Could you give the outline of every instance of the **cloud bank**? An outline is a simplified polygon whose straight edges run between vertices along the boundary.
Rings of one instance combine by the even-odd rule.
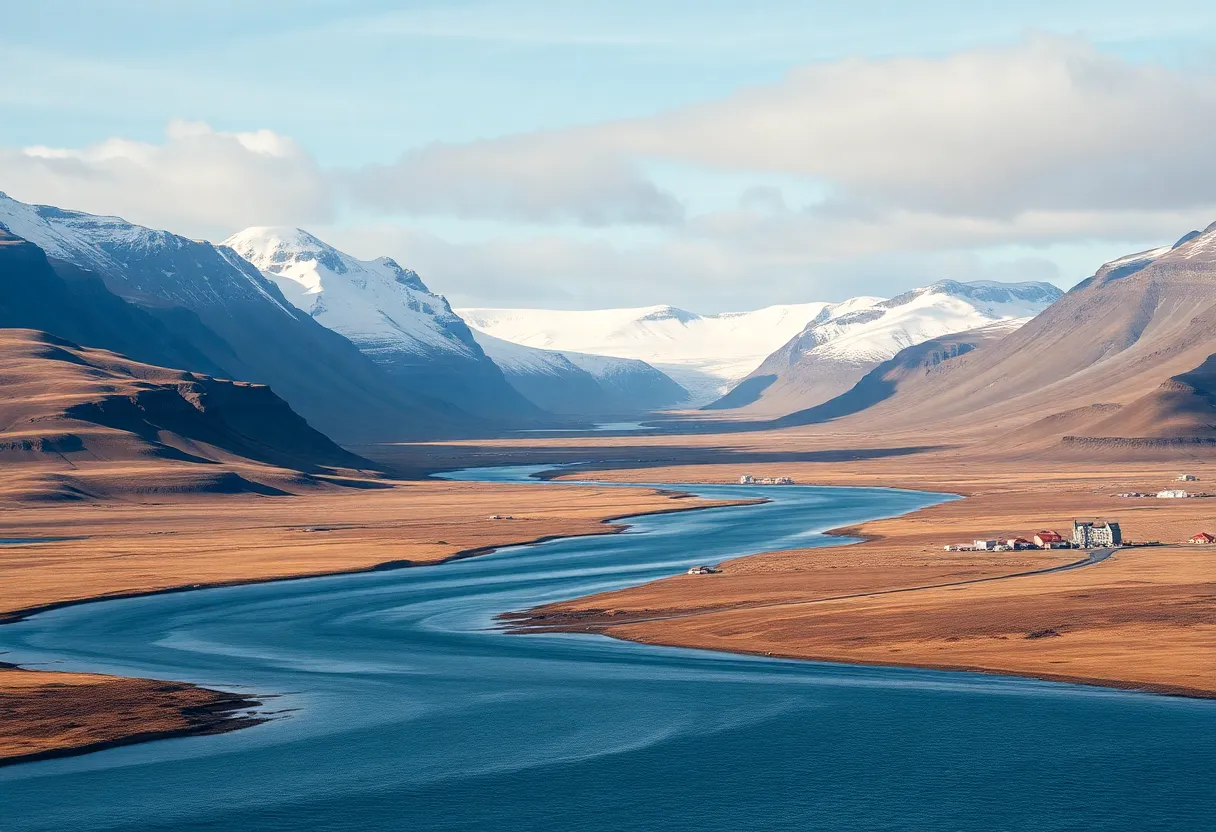
[[[1051,245],[1079,241],[1165,240],[1216,217],[1216,162],[1207,145],[1216,127],[1216,78],[1105,55],[1081,40],[1034,35],[1013,46],[969,50],[934,58],[853,59],[803,66],[780,81],[642,118],[408,150],[396,160],[346,169],[324,169],[295,142],[268,130],[228,134],[198,123],[174,122],[160,144],[114,139],[80,150],[38,148],[0,149],[0,188],[17,197],[105,213],[197,234],[221,234],[249,224],[323,225],[343,216],[370,216],[377,232],[350,238],[395,244],[394,256],[435,265],[432,281],[472,301],[480,268],[482,289],[504,303],[493,280],[512,280],[523,295],[562,291],[573,281],[596,281],[597,301],[616,290],[623,302],[654,302],[668,286],[673,291],[732,292],[764,285],[787,298],[819,296],[831,281],[856,280],[877,291],[876,269],[930,269],[975,261],[966,254],[982,247]],[[423,232],[385,232],[386,224],[439,217],[516,224],[519,232],[456,246]],[[704,176],[756,177],[757,185],[741,189],[735,204],[696,208],[699,194],[662,178],[665,164]],[[798,200],[805,184],[822,197]],[[641,244],[626,232],[646,228]]]

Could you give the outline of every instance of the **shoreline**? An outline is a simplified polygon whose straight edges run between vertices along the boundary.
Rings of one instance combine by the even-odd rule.
[[[17,623],[38,614],[75,606],[212,589],[364,574],[439,565],[486,555],[508,547],[537,545],[551,540],[619,534],[632,527],[624,522],[634,518],[763,503],[764,499],[711,501],[703,504],[661,507],[601,517],[595,530],[560,534],[548,534],[529,539],[467,548],[437,560],[426,561],[390,560],[363,567],[319,573],[298,574],[186,584],[169,587],[68,599],[19,609],[0,611],[0,626]],[[0,767],[43,760],[80,755],[116,747],[170,738],[225,733],[255,726],[274,717],[238,714],[262,706],[259,698],[191,683],[103,674],[69,674],[64,675],[94,677],[112,685],[129,687],[155,695],[148,685],[159,685],[174,688],[160,693],[178,694],[187,692],[200,698],[200,702],[176,707],[177,716],[186,723],[173,728],[133,732],[100,740],[19,754],[4,754],[0,748]],[[0,660],[0,698],[14,709],[29,707],[29,698],[65,695],[53,677],[62,671],[32,669]],[[4,673],[10,671],[44,676],[46,684],[26,698],[6,690]],[[677,490],[652,489],[656,495],[670,500],[697,499],[695,495]],[[163,695],[160,702],[149,702],[149,711],[165,703]],[[7,738],[0,733],[0,747]]]
[[[1210,701],[1216,700],[1216,690],[1173,685],[1141,684],[1125,680],[1044,673],[1031,675],[978,665],[926,664],[875,660],[855,661],[839,657],[812,657],[768,651],[724,650],[717,648],[704,648],[631,638],[604,630],[600,635],[626,642],[689,649],[704,649],[741,655],[858,667],[875,667],[954,672],[1068,684],[1114,691]],[[546,631],[538,629],[531,632],[539,634]],[[549,632],[563,632],[555,628]],[[571,629],[570,632],[586,632]]]
[[[185,682],[34,669],[0,661],[0,686],[9,674],[17,675],[23,695],[7,685],[0,694],[11,716],[10,733],[2,738],[9,753],[0,754],[0,767],[73,756],[160,739],[221,734],[261,724],[272,717],[258,713],[265,697],[222,691]],[[156,712],[148,714],[149,722],[138,731],[127,725],[129,708],[151,700],[156,700]],[[74,720],[68,727],[61,724],[65,710],[79,719],[81,712],[94,713],[98,697],[108,706],[105,715],[91,725]]]
[[[1090,506],[1107,501],[1126,473],[1090,469],[1072,480],[1032,474],[1013,484],[984,472],[945,483],[941,476],[917,478],[885,466],[846,471],[816,470],[803,482],[834,487],[893,487],[950,494],[958,498],[896,517],[836,527],[821,534],[854,540],[812,549],[756,553],[722,562],[723,579],[691,584],[681,576],[659,579],[637,588],[603,593],[503,614],[501,624],[513,633],[591,632],[638,643],[861,666],[900,667],[1006,676],[1206,700],[1216,699],[1216,680],[1210,670],[1194,670],[1203,655],[1216,655],[1215,618],[1201,616],[1212,605],[1216,558],[1179,543],[1120,549],[1105,570],[1081,580],[1062,563],[963,580],[916,585],[914,571],[892,567],[884,582],[860,591],[832,592],[808,587],[804,601],[782,597],[802,590],[757,583],[767,571],[801,576],[818,561],[839,561],[828,569],[846,569],[862,555],[899,555],[911,560],[967,560],[923,543],[925,525],[942,524],[947,530],[937,540],[971,539],[949,529],[953,525],[973,530],[976,538],[998,532],[1066,525],[1060,520],[1035,518],[1065,512],[1075,517],[1127,514],[1160,524],[1162,516],[1204,511],[1197,505],[1116,502],[1096,512]],[[1003,584],[1002,577],[1028,581],[1016,591],[983,593],[985,603],[998,602],[1028,621],[1034,620],[1038,598],[1051,599],[1051,623],[1021,627],[971,620],[957,612],[973,584]],[[666,477],[691,486],[688,466],[662,470],[619,469],[597,472],[620,484],[644,477],[648,485]],[[1141,585],[1147,593],[1132,602],[1156,607],[1136,620],[1117,605]],[[1178,656],[1171,668],[1168,655],[1146,670],[1135,652],[1160,650]],[[717,476],[726,465],[698,471],[708,485],[731,481]],[[1106,624],[1104,617],[1115,625],[1104,642],[1090,637]],[[1108,609],[1089,610],[1090,599],[1106,595]],[[891,594],[912,602],[869,605]],[[1014,565],[1032,552],[1001,553]],[[1021,506],[1005,507],[1005,501],[1033,504],[1033,514]],[[1033,552],[1044,563],[1059,552]],[[1050,668],[1047,664],[1076,664],[1076,669]],[[1017,518],[991,518],[1000,510]],[[1112,647],[1124,655],[1101,655]],[[959,575],[978,567],[958,566]],[[1202,520],[1183,520],[1186,529]],[[1074,654],[1058,652],[1064,643]]]

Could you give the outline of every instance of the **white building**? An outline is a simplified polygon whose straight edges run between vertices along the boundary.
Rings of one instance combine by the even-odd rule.
[[[1085,549],[1120,546],[1122,543],[1120,526],[1118,522],[1084,521],[1073,521],[1073,544],[1078,548]]]
[[[739,477],[739,484],[746,485],[753,484],[755,481],[753,476],[749,474],[745,474]]]
[[[978,539],[974,541],[974,549],[981,551],[995,551],[1000,543],[996,540],[980,540]]]
[[[1187,498],[1191,496],[1187,491],[1180,489],[1166,489],[1158,492],[1156,496],[1161,499],[1176,498]]]
[[[1182,474],[1177,477],[1178,481],[1186,482],[1193,481],[1198,481],[1198,477],[1194,475],[1190,474]]]

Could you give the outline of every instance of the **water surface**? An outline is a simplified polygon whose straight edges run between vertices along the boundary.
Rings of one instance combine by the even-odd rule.
[[[637,830],[1201,830],[1216,816],[1216,706],[1208,702],[972,674],[799,662],[632,644],[592,635],[509,636],[493,629],[495,614],[678,573],[688,566],[767,549],[836,544],[821,530],[917,509],[945,497],[890,490],[697,485],[690,490],[710,497],[772,497],[771,504],[640,518],[626,534],[556,541],[434,567],[164,595],[63,608],[0,628],[6,660],[192,681],[276,697],[268,707],[294,710],[275,721],[233,734],[170,740],[0,769],[0,827],[7,832],[70,830]],[[517,480],[533,468],[465,473],[465,478]]]

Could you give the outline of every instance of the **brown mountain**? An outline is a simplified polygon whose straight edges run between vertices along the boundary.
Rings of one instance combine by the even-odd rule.
[[[199,463],[250,461],[303,471],[374,467],[341,448],[312,428],[265,385],[228,381],[198,374],[139,363],[107,350],[86,348],[47,333],[25,329],[0,329],[0,458],[12,464],[50,461],[71,464],[76,462],[160,460]]]
[[[834,421],[874,408],[898,395],[901,405],[912,398],[931,399],[952,382],[953,377],[976,358],[975,351],[990,349],[1017,328],[1017,322],[998,322],[988,326],[935,338],[902,350],[893,358],[878,365],[846,392],[822,404],[790,414],[775,421],[776,426],[808,425]]]
[[[1086,448],[1169,447],[1202,441],[1213,435],[1216,345],[1216,225],[1186,236],[1175,245],[1133,255],[1109,263],[1023,327],[988,346],[953,362],[943,377],[905,386],[842,420],[851,428],[866,431],[930,430],[942,435],[983,437],[993,449],[1059,449],[1063,441]],[[903,360],[914,362],[911,352]]]

